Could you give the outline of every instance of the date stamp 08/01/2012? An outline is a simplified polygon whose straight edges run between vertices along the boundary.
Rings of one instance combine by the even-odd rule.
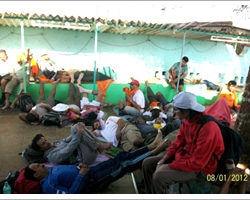
[[[210,182],[215,182],[219,181],[222,182],[226,181],[239,182],[243,182],[241,181],[245,182],[248,181],[248,175],[246,174],[215,174],[217,175],[213,174],[208,175],[210,174],[206,175],[206,180]]]

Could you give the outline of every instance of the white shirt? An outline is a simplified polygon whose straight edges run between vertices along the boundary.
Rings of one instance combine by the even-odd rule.
[[[132,99],[135,103],[136,101],[136,104],[140,105],[141,109],[140,112],[142,113],[144,112],[145,104],[145,100],[143,92],[140,90],[139,90],[133,95]]]
[[[119,142],[118,141],[116,137],[116,132],[118,127],[118,123],[117,125],[119,119],[121,118],[113,116],[112,116],[110,117],[106,120],[106,121],[105,125],[102,130],[95,130],[96,133],[102,135],[108,142],[112,142],[113,144],[113,146],[117,147]]]
[[[11,62],[11,60],[9,58],[5,61],[4,61],[0,59],[0,75],[3,76],[9,73],[12,73],[13,71],[14,68],[15,70],[15,72],[18,68],[18,67],[20,68],[17,63]]]

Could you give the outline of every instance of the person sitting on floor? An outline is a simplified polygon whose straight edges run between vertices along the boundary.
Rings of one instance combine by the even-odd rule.
[[[151,113],[150,111],[155,107],[160,107],[161,113],[160,111],[160,116],[163,118],[167,119],[168,115],[169,117],[173,117],[173,104],[166,100],[166,99],[161,92],[157,92],[155,95],[153,92],[148,81],[145,81],[145,84],[147,88],[147,96],[149,100],[149,106],[147,110],[147,111],[144,112],[143,115],[147,115],[151,116],[152,111]],[[154,118],[156,118],[155,116]]]
[[[157,92],[155,95],[153,92],[148,81],[145,81],[145,84],[147,88],[147,96],[149,100],[150,105],[148,106],[150,107],[159,106],[160,103],[163,108],[171,102],[168,102],[161,92]]]
[[[236,89],[237,84],[236,83],[234,80],[228,81],[227,88],[223,88],[221,92],[220,91],[219,99],[223,98],[224,99],[225,99],[230,109],[231,117],[231,119],[233,123],[234,124],[237,118],[237,114],[240,108],[240,105],[238,105],[238,101]]]
[[[115,181],[122,177],[125,173],[131,172],[139,168],[143,159],[147,157],[152,155],[156,155],[160,152],[164,150],[168,145],[169,147],[169,142],[162,140],[161,135],[159,135],[152,143],[146,146],[136,150],[132,152],[121,152],[114,158],[112,158],[95,166],[91,167],[84,163],[80,163],[79,165],[61,165],[49,168],[44,165],[45,164],[33,163],[26,167],[24,174],[27,179],[40,181],[42,192],[48,194],[58,194],[73,193],[77,194],[82,193],[92,193],[104,188],[108,186],[110,183]]]
[[[145,105],[145,99],[144,95],[140,89],[139,86],[139,82],[136,80],[132,78],[132,80],[130,83],[130,89],[124,88],[124,92],[126,93],[126,102],[122,100],[119,101],[119,115],[128,115],[137,116],[141,115],[144,111]]]
[[[55,101],[54,98],[56,93],[56,89],[57,83],[61,80],[57,80],[57,81],[53,83],[53,86],[49,96],[47,100],[45,100],[44,87],[44,82],[41,81],[40,83],[39,96],[35,106],[28,112],[30,113],[23,113],[19,114],[19,118],[24,121],[32,125],[37,125],[41,123],[42,117],[51,111],[53,106],[55,105]]]
[[[238,102],[237,94],[236,89],[237,84],[236,83],[234,80],[232,80],[228,82],[227,87],[228,88],[223,88],[219,96],[219,100],[221,98],[223,98],[227,101],[228,105],[231,110],[238,111],[240,107],[237,102]]]
[[[174,182],[184,182],[192,179],[196,179],[198,172],[206,174],[214,174],[217,168],[217,160],[214,155],[214,153],[219,160],[224,151],[224,144],[221,132],[219,126],[213,121],[208,121],[200,130],[200,125],[196,122],[204,115],[205,107],[197,103],[195,94],[187,92],[181,92],[175,97],[173,101],[175,112],[183,121],[179,132],[175,140],[168,149],[164,155],[151,157],[144,160],[142,167],[147,193],[168,193],[168,185]]]
[[[97,136],[103,136],[107,141],[112,142],[115,147],[119,146],[125,151],[131,151],[139,147],[143,146],[144,139],[142,138],[141,133],[138,128],[134,125],[124,121],[124,120],[119,117],[114,116],[110,116],[106,121],[106,122],[102,120],[96,120],[94,121],[92,126],[93,130],[93,134]]]

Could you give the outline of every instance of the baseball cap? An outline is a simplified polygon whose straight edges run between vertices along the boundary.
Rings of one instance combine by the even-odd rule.
[[[161,110],[160,107],[156,106],[155,106],[151,108],[150,111],[155,110],[159,110],[160,111]]]
[[[193,93],[187,92],[182,92],[180,93],[174,97],[173,101],[174,107],[180,108],[183,109],[191,109],[198,112],[202,112],[205,111],[205,107],[197,102],[196,97]]]
[[[128,84],[131,84],[139,86],[139,81],[135,80],[133,80]]]

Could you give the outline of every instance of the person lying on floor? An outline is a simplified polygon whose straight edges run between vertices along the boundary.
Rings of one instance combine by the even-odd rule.
[[[173,117],[173,104],[168,101],[167,100],[163,95],[161,92],[157,92],[155,95],[151,88],[149,83],[147,82],[149,81],[145,81],[145,84],[147,88],[147,96],[149,100],[149,106],[147,110],[147,111],[144,112],[143,115],[147,115],[152,116],[150,112],[154,107],[159,107],[161,111],[160,114],[161,117],[163,118],[167,118],[168,116]]]
[[[119,146],[120,147],[125,151],[131,151],[144,145],[143,143],[144,141],[139,130],[136,126],[125,121],[121,118],[116,116],[111,116],[105,121],[101,119],[100,120],[96,120],[92,123],[93,133],[95,135],[104,137],[108,142],[112,142],[113,146],[115,147]]]
[[[168,147],[170,142],[162,140],[162,136],[160,133],[159,136],[149,145],[136,150],[132,152],[122,152],[118,154],[115,158],[112,158],[93,167],[89,167],[86,163],[81,163],[77,166],[78,165],[60,165],[49,168],[44,165],[45,164],[33,163],[26,167],[24,174],[27,179],[40,181],[42,192],[48,194],[58,194],[73,193],[77,194],[82,193],[91,193],[98,190],[103,189],[113,182],[129,172],[131,172],[139,168],[143,159],[152,155],[156,155],[166,149],[167,145]]]
[[[81,118],[86,118],[89,112],[96,112],[97,116],[96,119],[100,119],[103,118],[104,114],[104,113],[102,110],[101,102],[103,97],[103,93],[100,91],[86,89],[81,86],[81,81],[78,81],[82,79],[83,75],[83,73],[80,73],[77,83],[77,87],[78,87],[80,93],[83,93],[83,96],[81,100],[80,101],[81,114]],[[97,95],[94,100],[90,102],[88,98],[88,94],[90,94]],[[74,80],[74,77],[72,73],[71,76],[71,80]],[[89,123],[88,125],[90,125]]]
[[[112,143],[102,143],[97,140],[93,135],[85,130],[85,125],[81,122],[72,126],[71,131],[71,135],[63,140],[56,141],[52,144],[41,134],[37,134],[32,140],[31,147],[35,150],[44,152],[44,157],[46,161],[52,164],[74,164],[78,162],[83,162],[90,165],[94,163],[98,158],[99,154],[108,149],[112,146]]]
[[[146,135],[153,134],[157,134],[158,130],[160,129],[163,135],[164,136],[168,135],[171,132],[175,130],[180,128],[182,122],[181,121],[176,115],[175,118],[168,118],[166,121],[165,120],[163,125],[162,120],[161,118],[157,118],[154,123],[151,123],[151,121],[147,121],[147,119],[143,116],[138,116],[134,121],[134,123],[136,126],[140,131],[143,138],[145,139],[149,136]]]
[[[29,113],[20,113],[19,116],[20,119],[32,125],[37,125],[41,123],[42,117],[51,111],[53,106],[55,105],[55,101],[54,98],[56,93],[56,89],[57,83],[61,80],[57,80],[53,85],[52,89],[49,96],[47,100],[45,100],[44,86],[44,82],[41,81],[40,83],[39,96],[35,106],[31,108],[30,109]]]

